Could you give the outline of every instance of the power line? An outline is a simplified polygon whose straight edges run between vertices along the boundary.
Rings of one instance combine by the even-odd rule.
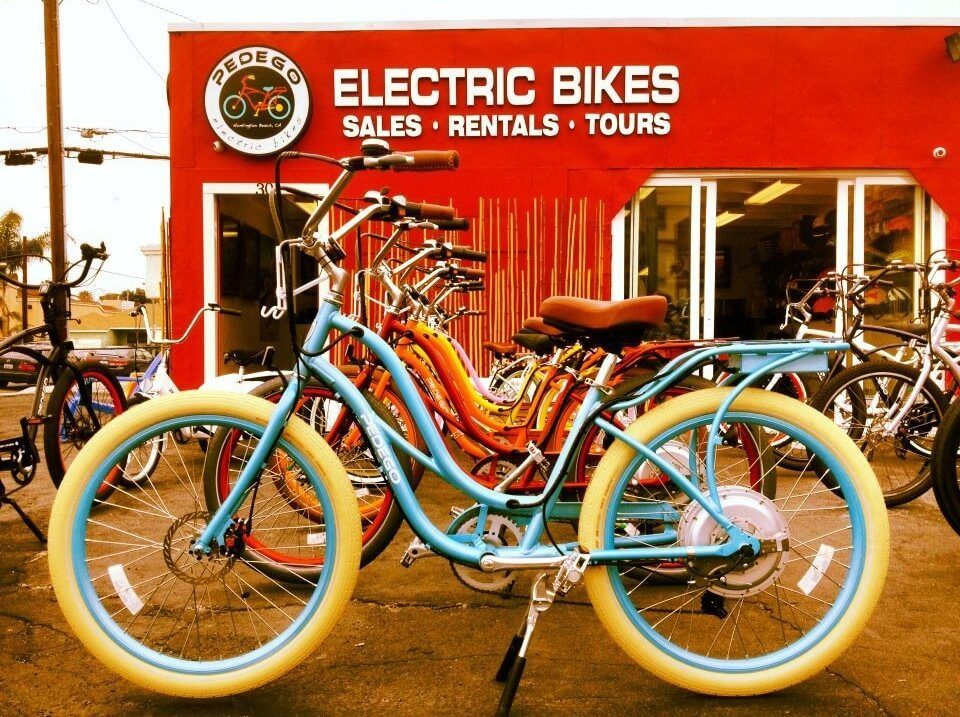
[[[149,60],[139,48],[125,28],[114,10],[109,0],[103,0],[113,18],[131,46],[144,62],[162,82],[165,82],[164,77]]]
[[[81,132],[89,132],[93,134],[136,133],[146,134],[152,137],[158,138],[165,137],[169,137],[169,133],[161,130],[145,129],[102,128],[71,126],[66,128],[71,131]]]
[[[140,2],[154,8],[189,21],[192,22],[197,22],[192,18],[188,17],[180,13],[154,3],[147,0],[137,0]]]
[[[148,146],[141,143],[129,136],[125,133],[121,132],[120,134],[129,142],[147,151],[152,153],[159,154],[159,152],[153,148]]]
[[[16,132],[20,134],[35,134],[45,132],[47,128],[46,126],[36,129],[32,129],[28,130],[12,126],[2,126],[0,130],[7,130]]]
[[[127,129],[117,128],[93,128],[74,126],[65,127],[66,130],[81,133],[87,131],[91,131],[96,134],[112,134],[117,133],[121,134],[134,133],[139,133],[148,135],[155,138],[164,138],[169,137],[169,132],[152,129],[139,129],[131,128]],[[29,129],[13,126],[0,126],[0,131],[13,131],[22,134],[34,134],[46,131],[46,126],[35,129]]]

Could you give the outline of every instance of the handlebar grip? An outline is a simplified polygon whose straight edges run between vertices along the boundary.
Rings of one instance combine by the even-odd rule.
[[[215,302],[211,302],[207,304],[207,309],[208,309],[214,312],[219,312],[231,316],[242,317],[242,311],[223,307]]]
[[[392,165],[392,169],[396,171],[432,171],[455,170],[459,165],[459,153],[454,150],[441,151],[429,150],[420,150],[408,152],[398,152],[394,154],[408,158],[405,163]]]
[[[102,241],[99,247],[95,247],[85,243],[81,244],[81,256],[83,261],[90,261],[95,259],[106,260],[107,256],[105,245]]]
[[[470,281],[461,283],[456,286],[456,292],[465,293],[475,291],[480,291],[485,289],[485,285],[483,281],[477,280],[475,281]]]
[[[891,287],[895,285],[893,281],[881,279],[879,279],[874,283],[878,286]]]
[[[469,229],[470,223],[468,219],[458,217],[447,220],[435,220],[434,222],[438,229],[448,231],[461,231]]]
[[[461,259],[472,261],[483,262],[487,261],[487,253],[484,251],[477,250],[464,246],[454,246],[450,252],[451,257]]]
[[[419,219],[434,220],[451,220],[455,218],[456,211],[454,207],[427,203],[407,202],[405,206],[405,214],[410,217]]]
[[[461,277],[469,279],[482,279],[485,275],[485,270],[476,268],[464,267],[460,267],[455,271]]]

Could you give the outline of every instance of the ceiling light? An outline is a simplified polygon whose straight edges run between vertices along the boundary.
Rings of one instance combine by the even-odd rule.
[[[638,191],[636,195],[636,200],[641,201],[645,199],[651,195],[655,191],[656,187],[641,187]]]
[[[722,227],[746,215],[743,213],[738,213],[726,211],[716,216],[715,221],[715,227]]]
[[[760,205],[765,204],[800,186],[800,183],[789,183],[778,180],[755,193],[744,201],[744,205]]]

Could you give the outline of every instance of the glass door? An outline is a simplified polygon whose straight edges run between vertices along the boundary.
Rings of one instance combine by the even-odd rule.
[[[712,264],[706,261],[707,255],[713,256],[713,249],[705,230],[708,223],[712,226],[713,213],[709,207],[710,198],[715,196],[715,186],[697,179],[654,178],[637,191],[615,220],[615,244],[620,251],[615,251],[613,293],[615,297],[631,297],[658,294],[666,296],[669,303],[666,331],[670,336],[700,338],[710,330],[706,322],[712,308],[712,296],[707,296],[704,287],[712,288],[704,272],[712,270]]]
[[[881,266],[896,261],[907,263],[924,260],[928,252],[925,234],[925,219],[924,194],[920,187],[906,177],[858,177],[853,184],[852,261],[854,265]],[[887,276],[893,285],[872,290],[867,298],[867,313],[870,320],[883,325],[910,322],[917,317],[920,309],[919,278],[915,273],[906,272]]]

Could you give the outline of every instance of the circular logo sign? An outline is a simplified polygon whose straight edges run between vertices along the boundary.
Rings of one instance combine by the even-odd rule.
[[[260,156],[276,153],[293,144],[305,129],[310,109],[310,97],[306,81],[300,68],[286,55],[270,48],[255,46],[235,50],[219,62],[208,78],[205,91],[205,110],[211,128],[226,145],[244,154]]]

